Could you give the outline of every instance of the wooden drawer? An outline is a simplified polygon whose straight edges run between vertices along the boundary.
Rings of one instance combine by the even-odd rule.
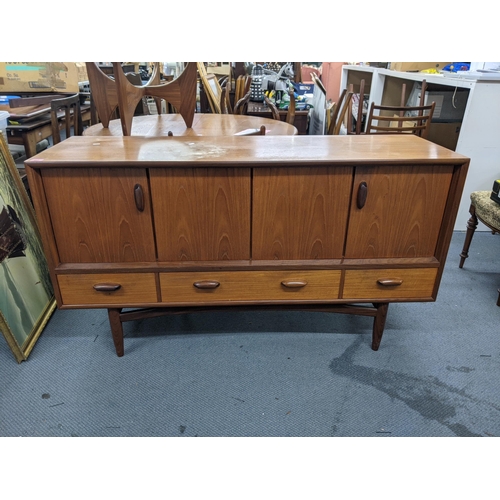
[[[305,271],[272,271],[182,272],[166,273],[160,274],[160,282],[162,298],[162,302],[185,303],[212,303],[242,301],[263,302],[275,301],[312,300],[333,300],[338,298],[339,294],[341,271],[337,270]]]
[[[431,298],[438,269],[436,268],[424,268],[420,269],[378,269],[356,270],[346,270],[342,298],[347,299],[400,299]]]
[[[155,273],[131,273],[123,274],[107,273],[105,274],[62,274],[57,277],[62,299],[64,305],[88,305],[92,304],[101,305],[126,305],[156,303],[157,299]],[[98,285],[114,285],[119,287],[113,291],[97,290]]]

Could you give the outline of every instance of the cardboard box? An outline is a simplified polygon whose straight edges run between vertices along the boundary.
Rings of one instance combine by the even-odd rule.
[[[443,67],[452,63],[450,62],[390,62],[390,69],[392,70],[406,72],[411,71],[418,72],[424,70],[431,69],[442,70]]]
[[[23,92],[28,93],[45,92],[79,92],[79,73],[82,74],[82,68],[78,68],[76,62],[0,62],[0,93],[7,92]]]

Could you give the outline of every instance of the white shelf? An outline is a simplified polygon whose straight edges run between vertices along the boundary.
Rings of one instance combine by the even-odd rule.
[[[455,225],[455,230],[465,230],[469,218],[470,192],[480,190],[491,190],[495,179],[500,179],[500,73],[484,72],[475,71],[464,74],[444,75],[404,72],[361,66],[346,65],[342,67],[341,89],[346,88],[350,72],[365,73],[371,73],[371,79],[369,105],[372,101],[378,104],[382,102],[383,92],[387,77],[413,81],[421,81],[425,79],[428,84],[445,86],[470,90],[461,124],[457,145],[455,149],[457,153],[463,154],[471,159],[469,170]],[[485,225],[480,224],[477,230],[488,230]]]

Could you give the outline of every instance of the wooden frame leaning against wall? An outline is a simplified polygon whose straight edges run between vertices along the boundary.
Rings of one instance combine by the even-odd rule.
[[[33,208],[9,149],[5,137],[0,132],[0,328],[18,363],[27,359],[56,306],[53,289],[45,256],[42,246]]]

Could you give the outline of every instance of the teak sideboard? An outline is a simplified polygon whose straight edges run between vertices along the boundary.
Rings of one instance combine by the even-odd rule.
[[[436,299],[470,159],[417,137],[399,134],[356,136],[155,137],[72,137],[26,161],[26,169],[59,308],[107,308],[115,349],[120,357],[124,352],[122,322],[155,315],[226,308],[251,309],[287,308],[369,315],[373,317],[372,349],[379,349],[389,302],[435,301]]]

